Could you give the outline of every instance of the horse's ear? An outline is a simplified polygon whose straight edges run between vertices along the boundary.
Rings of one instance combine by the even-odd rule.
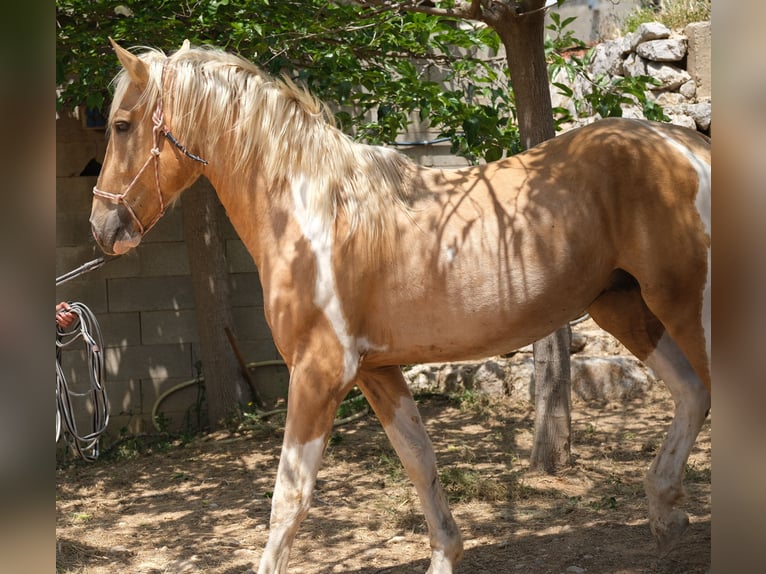
[[[147,64],[135,55],[120,46],[110,37],[109,40],[119,60],[135,84],[144,85],[148,84],[149,77],[149,73]]]
[[[186,51],[190,49],[190,41],[187,39],[185,39],[182,44],[181,48],[177,51],[180,52],[178,53]]]

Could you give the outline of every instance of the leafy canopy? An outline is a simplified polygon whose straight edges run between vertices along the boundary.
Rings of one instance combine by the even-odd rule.
[[[351,1],[305,0],[221,0],[157,1],[57,0],[57,83],[60,87],[58,107],[71,108],[80,105],[103,110],[109,100],[109,83],[120,67],[108,41],[109,35],[124,46],[153,46],[172,53],[187,38],[194,45],[213,45],[242,55],[272,74],[286,74],[307,86],[313,93],[333,106],[340,127],[357,138],[373,143],[394,142],[414,119],[427,120],[453,141],[453,150],[472,159],[494,159],[517,150],[518,135],[513,122],[513,102],[503,69],[505,59],[496,57],[500,42],[494,31],[484,25],[381,7],[365,7]]]

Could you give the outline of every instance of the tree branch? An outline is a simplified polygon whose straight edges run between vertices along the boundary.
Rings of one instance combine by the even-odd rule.
[[[363,6],[368,7],[376,6],[398,11],[414,12],[443,17],[462,19],[482,20],[482,0],[470,0],[470,2],[458,0],[452,8],[440,8],[427,4],[423,3],[423,0],[406,0],[403,2],[397,2],[394,0],[356,0],[357,3]]]
[[[377,7],[382,11],[388,10],[420,13],[442,17],[482,21],[491,26],[499,25],[502,21],[508,18],[515,18],[546,9],[544,0],[457,0],[452,8],[441,8],[434,6],[430,0],[405,0],[401,2],[394,0],[354,0],[363,7]]]

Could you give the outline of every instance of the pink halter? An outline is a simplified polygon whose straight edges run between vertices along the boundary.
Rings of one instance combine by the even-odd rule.
[[[92,191],[94,196],[101,197],[125,206],[137,226],[141,236],[145,235],[159,220],[165,214],[166,206],[160,187],[159,168],[160,145],[162,135],[166,138],[185,155],[191,159],[206,165],[207,161],[191,153],[173,137],[169,129],[164,123],[162,94],[160,89],[160,94],[156,108],[152,115],[153,125],[153,146],[147,159],[136,175],[121,194],[113,193],[99,189],[95,185]],[[137,182],[152,161],[154,163],[155,183],[160,209],[152,221],[147,225],[143,224],[131,205],[126,199],[127,194]],[[166,62],[163,66],[161,88],[164,81]]]

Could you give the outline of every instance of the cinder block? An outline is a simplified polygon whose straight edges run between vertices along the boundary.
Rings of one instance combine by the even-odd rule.
[[[178,201],[168,208],[165,214],[142,240],[142,244],[149,244],[159,242],[183,241],[183,230],[182,209]]]
[[[142,402],[141,391],[141,384],[139,379],[117,380],[111,380],[107,379],[105,383],[106,392],[109,402],[111,410],[111,415],[115,416],[134,415],[142,413],[144,409]]]
[[[140,320],[140,314],[137,312],[128,312],[126,313],[106,313],[95,316],[100,325],[105,346],[123,349],[130,346],[141,345]]]
[[[187,248],[185,242],[159,242],[143,244],[139,246],[140,275],[145,277],[189,275],[189,264]]]
[[[107,260],[106,264],[99,268],[88,271],[67,281],[63,285],[73,282],[89,282],[106,284],[106,279],[116,277],[135,277],[138,273],[138,260],[132,252],[117,258]],[[57,278],[78,268],[102,256],[101,252],[94,248],[84,247],[58,247],[56,254],[56,264]]]
[[[102,164],[106,149],[106,141],[103,131],[68,129],[66,136],[59,130],[61,122],[67,120],[57,119],[56,172],[57,177],[76,177],[81,173],[93,158]]]
[[[430,165],[437,168],[462,168],[470,165],[467,159],[455,156],[450,154],[449,146],[439,146],[432,146],[432,151],[430,155]]]
[[[146,422],[142,413],[111,416],[106,432],[101,436],[101,448],[103,453],[118,441],[124,435],[137,435],[146,432],[152,432],[153,430]]]
[[[150,415],[156,407],[157,414],[168,424],[167,430],[172,431],[184,430],[188,425],[197,427],[198,404],[200,400],[204,400],[204,390],[200,392],[199,385],[193,377],[183,378],[174,378],[161,382],[146,380],[142,381],[142,392],[145,409],[143,416],[149,429],[155,430]],[[206,418],[206,410],[201,410],[201,416]],[[201,407],[204,409],[204,402]]]
[[[255,264],[248,250],[240,239],[231,239],[226,241],[226,255],[228,266],[229,273],[250,273],[257,272]]]
[[[258,273],[252,272],[250,273],[234,273],[230,274],[230,299],[232,307],[240,307],[263,306],[263,294]]]
[[[69,281],[73,282],[90,282],[107,284],[105,280],[109,278],[132,277],[138,276],[139,262],[136,252],[132,251],[122,256],[108,260],[102,267],[89,271]],[[56,259],[57,277],[73,270],[82,265],[102,256],[101,251],[94,246],[64,247],[57,247]]]
[[[464,158],[455,156],[450,154],[450,145],[448,142],[424,146],[416,146],[400,149],[403,153],[412,159],[416,163],[428,167],[444,168],[448,169],[465,167],[471,164]]]
[[[129,252],[115,259],[109,259],[107,263],[98,269],[88,274],[87,278],[94,279],[129,278],[135,277],[139,275],[140,265],[140,259],[138,251],[143,247],[139,245],[138,249]]]
[[[56,182],[56,209],[58,213],[67,213],[84,214],[88,218],[91,210],[93,198],[92,190],[97,181],[97,177],[88,177],[69,176],[65,177],[57,177]]]
[[[176,276],[172,277],[142,277],[109,279],[107,283],[108,287],[109,309],[112,312],[190,309],[194,307],[194,301],[191,280],[190,276]]]
[[[108,311],[107,302],[107,295],[106,282],[100,281],[78,280],[70,281],[56,287],[56,299],[55,304],[61,301],[77,301],[84,304],[98,317]]]
[[[81,244],[72,246],[57,246],[56,251],[56,277],[61,276],[100,256],[101,255],[97,248],[94,244],[88,245]],[[95,271],[90,271],[88,279],[95,280],[99,278]],[[84,280],[86,276],[81,276]]]
[[[196,311],[192,309],[184,310],[146,311],[141,313],[141,342],[145,345],[153,345],[171,343],[188,343],[200,341],[197,328]]]
[[[238,339],[245,340],[259,340],[263,339],[268,340],[272,340],[272,334],[268,325],[265,319],[263,308],[258,306],[240,307],[233,309],[233,314],[234,326]]]
[[[154,379],[163,380],[175,377],[187,377],[192,375],[191,345],[187,344],[146,345],[121,348],[107,348],[105,355],[106,372],[109,379]]]
[[[221,236],[225,241],[233,239],[240,239],[238,233],[234,228],[224,209],[223,209],[223,216],[219,219],[219,223],[221,231]]]
[[[258,362],[268,360],[280,360],[282,359],[277,350],[272,339],[262,339],[254,340],[238,339],[238,345],[246,363]]]
[[[57,212],[56,217],[56,246],[79,246],[93,244],[90,225],[88,219],[88,212]]]

